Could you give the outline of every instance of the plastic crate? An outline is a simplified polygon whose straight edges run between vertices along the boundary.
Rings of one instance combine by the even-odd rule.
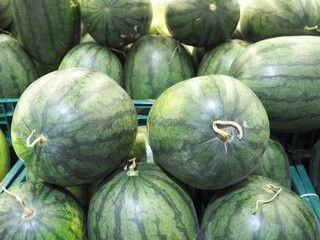
[[[289,148],[290,169],[292,180],[292,188],[307,204],[314,214],[319,230],[320,232],[320,203],[318,195],[315,192],[308,175],[302,160],[310,158],[311,143],[307,143],[310,147],[307,149],[295,150],[296,145],[290,143],[294,139],[290,135],[290,141],[281,141],[280,142]],[[10,137],[10,127],[14,109],[18,99],[0,99],[0,114],[1,120],[0,125],[6,133],[8,138]],[[17,161],[3,180],[2,183],[4,187],[9,188],[26,180],[26,168],[20,160]],[[138,122],[140,126],[145,125],[148,117],[148,113],[152,106],[154,101],[148,100],[132,100],[138,112]],[[0,193],[2,193],[3,189],[0,189]]]

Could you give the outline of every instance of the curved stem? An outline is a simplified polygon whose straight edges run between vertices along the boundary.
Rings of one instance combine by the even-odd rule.
[[[278,189],[278,191],[276,193],[271,199],[267,200],[258,200],[256,203],[256,207],[254,211],[253,210],[252,215],[255,215],[258,209],[259,205],[259,203],[263,204],[264,203],[268,203],[272,201],[279,195],[282,190],[282,188],[271,184],[266,184],[268,185],[264,185],[263,188],[264,189],[269,192],[271,192],[273,188],[274,189]]]
[[[132,165],[129,166],[129,171],[128,169],[127,175],[132,176],[137,176],[137,172],[134,170],[136,166],[136,161],[135,163],[136,158],[132,158],[134,159],[130,159],[129,162],[132,162]]]
[[[7,35],[12,36],[12,32],[11,34],[10,32],[5,30],[1,28],[0,27],[0,32],[7,34]]]
[[[34,215],[34,211],[27,208],[23,203],[21,198],[17,195],[7,190],[2,184],[3,183],[0,183],[0,187],[2,188],[4,192],[10,195],[15,197],[16,199],[20,204],[24,210],[24,215],[23,213],[22,218],[30,218]]]
[[[31,148],[35,146],[36,144],[43,145],[45,143],[46,139],[43,135],[41,135],[30,144],[30,140],[32,136],[33,138],[34,133],[35,135],[36,129],[34,129],[31,133],[26,140],[26,143],[27,147]]]
[[[214,131],[219,135],[220,135],[221,139],[225,142],[230,138],[230,132],[223,130],[218,128],[217,125],[229,125],[233,126],[238,130],[239,134],[237,135],[238,139],[242,139],[243,135],[243,131],[241,126],[236,122],[232,121],[226,121],[216,120],[218,121],[214,121],[212,125]]]
[[[309,31],[314,30],[319,31],[317,24],[316,26],[310,27],[306,26],[305,25],[304,30]]]

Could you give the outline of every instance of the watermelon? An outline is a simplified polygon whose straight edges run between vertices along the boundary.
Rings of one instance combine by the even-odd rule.
[[[320,140],[318,140],[315,144],[312,149],[311,154],[309,165],[309,172],[310,180],[314,188],[315,192],[319,195],[320,195]]]
[[[64,55],[75,45],[80,42],[81,31],[80,24],[81,20],[80,15],[80,9],[78,0],[63,1],[41,0],[10,0],[10,4],[15,24],[20,38],[23,45],[32,58],[43,64],[52,65],[59,65]]]
[[[257,168],[251,174],[264,176],[268,177],[277,181],[282,185],[290,189],[291,187],[291,181],[290,166],[288,157],[283,146],[279,142],[269,139],[267,147],[261,159],[261,161]]]
[[[92,36],[94,40],[101,44],[109,47],[116,48],[132,43],[143,35],[145,35],[150,27],[152,19],[152,5],[150,0],[108,0],[82,0],[81,9],[81,18],[87,32]]]
[[[159,35],[145,35],[134,43],[129,50],[125,64],[124,70],[125,78],[125,88],[132,99],[156,99],[164,90],[178,82],[185,80],[194,76],[195,72],[193,66],[192,60],[190,55],[180,43],[172,37]]]
[[[9,146],[7,142],[6,138],[2,130],[0,128],[0,182],[1,182],[10,170],[11,166],[11,160],[10,155]]]
[[[0,3],[0,29],[5,29],[9,26],[13,19],[12,14],[10,9],[9,0],[1,0]]]
[[[121,63],[117,57],[112,51],[105,47],[93,42],[79,44],[70,50],[64,57],[58,69],[62,69],[74,67],[81,67],[93,69],[105,73],[121,85],[123,85],[123,68]]]
[[[223,43],[206,53],[199,65],[198,69],[197,76],[209,75],[214,74],[219,74],[228,75],[232,63],[237,56],[240,52],[251,44],[247,41],[236,39],[231,39]]]
[[[220,43],[229,38],[236,28],[240,17],[240,6],[238,0],[192,0],[177,0],[168,2],[165,11],[166,24],[173,37],[184,43],[192,46],[210,48]]]
[[[106,74],[85,68],[70,68],[52,72],[40,78],[29,86],[18,101],[12,120],[11,131],[13,148],[20,159],[36,176],[48,182],[67,187],[80,185],[95,181],[113,171],[124,163],[134,143],[138,124],[137,115],[134,104],[123,88]]]
[[[13,196],[7,192],[0,194],[0,237],[2,240],[23,239],[85,239],[86,217],[84,212],[76,200],[61,189],[51,184],[35,181],[21,183],[10,188],[9,191],[17,196]],[[21,200],[22,204],[18,201],[18,196]],[[25,208],[22,207],[23,204]]]
[[[38,74],[34,63],[28,55],[22,46],[13,38],[5,34],[0,34],[0,87],[0,98],[18,98],[27,87],[34,81],[38,78]]]
[[[249,175],[257,166],[267,146],[270,132],[268,119],[265,109],[255,94],[246,86],[236,79],[225,75],[209,75],[189,79],[176,84],[165,91],[155,102],[151,109],[148,117],[149,141],[153,153],[154,161],[179,180],[193,187],[203,189],[220,189],[236,183]]]
[[[135,158],[135,161],[138,162],[154,162],[153,159],[152,152],[148,141],[147,130],[146,126],[139,126],[138,129],[136,138],[133,146],[129,154],[128,158],[130,159]]]
[[[295,193],[289,189],[279,184],[278,182],[266,177],[254,175],[256,176],[250,176],[246,179],[224,190],[220,196],[214,198],[205,210],[201,226],[201,236],[203,240],[224,239],[236,240],[240,239],[253,240],[266,239],[270,240],[289,239],[302,239],[315,240],[320,239],[319,233],[313,213],[305,202]]]
[[[194,239],[198,233],[199,227],[195,209],[192,201],[185,191],[162,171],[158,166],[152,163],[138,163],[136,170],[130,169],[119,173],[108,181],[96,192],[91,201],[89,206],[88,221],[88,233],[89,239],[124,239],[128,240],[149,239],[155,240],[160,239]]]
[[[261,0],[248,0],[242,9],[240,20],[240,26],[244,39],[254,42],[269,38],[278,37],[278,36],[315,35],[320,36],[320,30],[318,26],[320,23],[320,0],[267,0],[269,1]]]
[[[320,69],[317,64],[320,60],[320,38],[313,36],[288,36],[263,40],[253,44],[245,49],[236,58],[232,64],[229,74],[242,82],[251,88],[257,95],[263,104],[268,114],[271,127],[274,131],[291,132],[301,132],[318,129],[320,125],[320,109],[318,106],[320,98]]]

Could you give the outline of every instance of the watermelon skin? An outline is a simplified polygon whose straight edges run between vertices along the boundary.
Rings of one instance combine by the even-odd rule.
[[[177,0],[168,2],[165,11],[166,24],[173,37],[188,45],[199,47],[211,48],[227,39],[231,36],[237,25],[240,17],[240,6],[238,0],[213,0],[215,1],[207,0]]]
[[[125,64],[124,70],[125,80],[125,88],[132,99],[155,99],[165,90],[176,83],[190,78],[195,76],[195,73],[191,56],[179,42],[173,38],[168,36],[154,35],[145,35],[134,43],[129,50]]]
[[[13,19],[12,14],[10,9],[9,0],[1,0],[0,5],[0,28],[5,29],[9,26]]]
[[[27,87],[34,81],[38,78],[38,74],[34,63],[28,55],[22,46],[13,38],[5,34],[0,34],[0,86],[1,84],[0,93],[0,98],[18,98]]]
[[[66,53],[75,45],[79,43],[81,35],[80,21],[81,23],[79,4],[77,0],[65,1],[39,0],[10,0],[10,4],[15,24],[20,38],[23,45],[29,54],[36,60],[41,63],[49,65],[58,65]]]
[[[123,87],[123,68],[121,63],[117,57],[112,51],[105,47],[93,42],[79,44],[70,50],[64,57],[58,69],[62,69],[76,67],[81,67],[93,69],[102,72],[106,73],[108,75]]]
[[[261,161],[257,168],[253,171],[252,175],[259,175],[263,176],[268,177],[277,181],[282,185],[290,189],[291,189],[291,181],[290,166],[289,162],[288,157],[283,146],[278,142],[270,139],[268,143],[267,147],[261,159]]]
[[[7,142],[6,138],[2,130],[0,128],[0,182],[1,182],[10,170],[11,166],[11,160],[10,155],[9,146]]]
[[[24,92],[17,104],[12,121],[11,133],[13,146],[17,155],[36,176],[48,182],[67,187],[85,184],[93,181],[106,175],[122,165],[134,143],[138,124],[137,115],[133,102],[123,88],[106,74],[85,68],[71,68],[52,72],[38,79]],[[42,135],[47,139],[32,147],[28,147],[26,139],[31,136],[30,144]],[[35,129],[34,137],[30,134]]]
[[[220,189],[235,183],[247,177],[258,165],[261,157],[267,146],[270,132],[268,118],[264,108],[255,94],[247,87],[239,81],[231,77],[223,75],[211,75],[192,78],[174,85],[165,91],[155,102],[151,109],[148,117],[149,141],[153,153],[154,161],[179,180],[193,187],[203,189]],[[234,126],[218,126],[231,133],[231,138],[225,142],[219,139],[219,135],[212,129],[213,122],[218,120],[227,121],[233,121],[239,124],[244,133],[241,139],[237,139],[238,131]]]
[[[88,233],[89,239],[129,239],[155,239],[194,239],[198,232],[199,228],[195,209],[192,201],[183,189],[166,175],[157,165],[150,163],[139,163],[136,169],[137,175],[133,176],[127,175],[127,171],[123,171],[112,178],[103,185],[93,197],[90,203],[88,217]]]
[[[21,183],[10,188],[9,191],[15,193],[20,197],[27,208],[34,211],[34,215],[31,217],[22,218],[24,211],[22,207],[14,197],[3,192],[0,196],[0,205],[1,203],[0,216],[0,237],[2,240],[21,239],[85,239],[86,217],[84,212],[76,200],[75,200],[61,189],[56,186],[47,183],[35,181]]]
[[[285,239],[320,239],[317,225],[312,212],[304,201],[294,192],[280,185],[278,182],[266,177],[260,176],[249,176],[248,178],[237,184],[225,190],[222,195],[214,199],[207,207],[205,211],[201,226],[201,235],[203,240],[224,239],[232,240],[237,239],[255,240],[264,239],[272,240]],[[272,184],[276,186],[282,187],[282,191],[273,201],[264,204],[260,204],[256,215],[251,215],[255,209],[257,200],[269,200],[275,195],[276,189],[270,193],[261,187],[267,184]]]
[[[103,45],[116,48],[132,43],[142,36],[146,34],[151,25],[152,17],[152,6],[150,0],[129,0],[131,1],[123,0],[82,0],[81,7],[81,18],[87,32],[92,36],[94,40]]]
[[[255,42],[261,40],[281,36],[312,35],[320,36],[320,32],[319,28],[307,30],[306,27],[312,28],[320,24],[320,0],[270,0],[266,1],[262,0],[248,0],[242,10],[240,20],[240,26],[244,39]]]
[[[209,51],[203,58],[199,65],[197,76],[201,76],[215,74],[219,74],[228,75],[231,65],[234,60],[239,54],[239,53],[251,44],[250,42],[237,39],[230,39]]]
[[[288,37],[281,37],[264,40],[251,45],[243,51],[234,61],[230,69],[230,75],[241,81],[252,89],[257,95],[265,107],[269,117],[271,128],[276,131],[289,132],[300,132],[318,129],[320,122],[320,112],[318,106],[320,95],[318,87],[320,83],[320,70],[317,63],[320,59],[320,38],[313,36],[290,36]]]
[[[318,140],[314,145],[312,149],[311,154],[309,165],[309,172],[310,180],[314,188],[315,192],[319,195],[320,195],[320,141]]]

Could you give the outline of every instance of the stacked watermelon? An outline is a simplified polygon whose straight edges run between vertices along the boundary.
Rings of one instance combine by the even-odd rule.
[[[0,98],[19,98],[12,120],[11,133],[14,152],[28,169],[28,181],[5,191],[1,195],[0,238],[51,239],[292,239],[320,239],[318,228],[313,213],[299,196],[291,190],[289,159],[292,148],[288,143],[270,140],[270,135],[293,134],[298,132],[315,131],[320,128],[319,94],[320,74],[319,66],[320,57],[320,0],[250,0],[244,5],[239,0],[187,0],[161,1],[157,4],[148,0],[73,0],[69,1],[43,0],[5,0],[0,5],[0,28],[6,29],[0,35]],[[150,111],[135,110],[134,101],[152,99],[154,103]],[[138,128],[138,118],[148,113],[147,125]],[[317,164],[310,166],[317,187],[316,173],[318,168]],[[313,153],[316,159],[316,147]]]

